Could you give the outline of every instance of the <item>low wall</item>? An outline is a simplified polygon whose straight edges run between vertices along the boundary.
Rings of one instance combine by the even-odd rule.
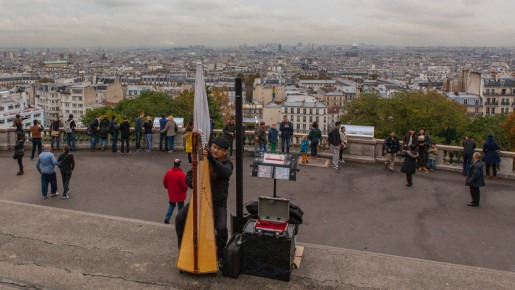
[[[383,149],[383,139],[365,139],[348,137],[348,147],[344,153],[344,159],[351,161],[374,163],[385,161],[385,153]],[[463,164],[463,147],[443,145],[435,146],[439,149],[435,163],[435,169],[461,172]],[[497,176],[504,178],[515,179],[514,164],[515,152],[500,151],[501,162],[498,166]],[[12,150],[16,139],[14,128],[0,128],[0,150]],[[90,149],[89,137],[86,133],[86,128],[76,128],[76,149]],[[319,156],[328,158],[332,156],[331,147],[328,143],[327,138],[325,134],[319,144]],[[245,131],[245,151],[253,151],[257,146],[253,140],[255,133],[254,131]],[[303,134],[293,134],[290,142],[291,152],[298,152]],[[184,150],[184,130],[180,129],[175,138],[175,150]],[[152,137],[152,148],[155,150],[159,149],[159,131],[154,129]],[[46,129],[42,132],[42,140],[45,145],[51,142],[50,130]],[[132,151],[135,147],[135,133],[130,136],[130,147]],[[220,129],[216,129],[212,131],[214,136],[220,136],[224,133]],[[31,148],[30,137],[27,132],[28,141],[25,146],[26,150]],[[106,148],[111,148],[111,137],[108,137]],[[145,138],[143,137],[141,141],[141,148],[146,148]],[[64,144],[63,142],[64,130],[60,136],[60,144]],[[397,162],[402,162],[402,157],[398,156]],[[482,152],[482,149],[476,149],[477,152]],[[134,133],[134,127],[130,130]]]

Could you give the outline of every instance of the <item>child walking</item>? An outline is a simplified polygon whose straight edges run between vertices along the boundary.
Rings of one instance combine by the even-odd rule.
[[[412,175],[416,173],[416,162],[418,155],[417,149],[417,145],[413,144],[411,144],[408,149],[409,150],[403,150],[402,155],[405,157],[404,162],[400,171],[406,174],[407,183],[406,186],[411,187],[413,186]]]
[[[431,142],[431,147],[429,148],[428,157],[429,162],[430,166],[429,171],[434,171],[434,167],[435,161],[437,157],[438,148],[437,150],[436,145],[434,142]]]
[[[307,154],[309,147],[309,140],[307,140],[307,135],[304,135],[302,138],[302,140],[300,152],[302,155],[302,164],[304,164],[308,163],[308,159]]]

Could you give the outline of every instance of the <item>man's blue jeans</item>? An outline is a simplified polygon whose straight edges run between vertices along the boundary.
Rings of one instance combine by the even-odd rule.
[[[149,152],[152,148],[152,134],[145,134],[145,138],[147,145],[147,150],[149,150]]]
[[[101,147],[105,147],[107,139],[101,138],[100,139],[100,145]]]
[[[75,137],[76,139],[75,133],[73,130],[71,133],[67,133],[66,135],[67,139],[67,144],[70,146],[72,151],[74,151],[76,150],[75,145]]]
[[[51,187],[51,194],[55,194],[57,191],[57,184],[56,173],[54,172],[50,174],[46,174],[42,173],[41,176],[42,192],[42,196],[46,197],[47,196],[48,188],[48,183],[50,183]]]
[[[285,144],[286,146],[287,153],[289,153],[290,143],[290,138],[281,138],[281,150],[284,154],[285,150]]]
[[[41,154],[42,150],[42,145],[41,138],[32,138],[32,144],[31,159],[34,159],[34,153],[35,155],[36,146],[38,149],[38,157]]]
[[[259,143],[259,149],[260,151],[264,151],[266,152],[267,150],[266,143]]]
[[[174,142],[175,136],[168,136],[168,141],[170,150],[173,150],[174,148]]]
[[[91,135],[90,138],[90,148],[95,148],[96,145],[98,141],[98,136],[94,135]]]
[[[141,139],[142,135],[142,132],[136,132],[135,134],[136,138],[135,142],[136,142],[135,146],[138,151],[140,148]]]
[[[183,202],[173,203],[169,201],[169,208],[167,213],[165,217],[165,218],[169,220],[170,219],[175,208],[176,204],[178,204],[178,211],[179,213],[184,206],[184,200]]]
[[[117,145],[118,133],[114,133],[112,136],[112,152],[117,152]]]

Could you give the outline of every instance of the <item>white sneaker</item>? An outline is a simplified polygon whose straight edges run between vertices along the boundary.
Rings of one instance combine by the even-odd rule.
[[[54,197],[59,195],[61,193],[57,192],[54,194],[51,193],[50,196]]]
[[[332,167],[336,169],[339,169],[339,166],[338,165],[334,165],[333,163]]]

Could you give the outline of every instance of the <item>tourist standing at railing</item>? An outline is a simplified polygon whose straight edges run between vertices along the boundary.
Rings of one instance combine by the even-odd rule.
[[[69,182],[71,178],[72,172],[74,170],[75,164],[74,158],[73,154],[70,153],[70,146],[66,145],[62,147],[64,153],[59,156],[57,161],[61,163],[61,165],[59,166],[61,173],[63,185],[63,193],[62,197],[63,199],[67,199],[69,194],[70,194],[69,186]]]
[[[280,126],[279,130],[281,133],[281,149],[284,154],[285,150],[285,145],[286,147],[286,152],[289,153],[290,145],[290,139],[293,134],[293,124],[288,120],[286,115],[283,115],[283,120],[280,124]]]
[[[404,136],[403,143],[403,150],[407,150],[410,146],[411,144],[415,144],[418,148],[418,137],[415,133],[415,129],[411,128],[410,128],[408,133]]]
[[[344,159],[343,158],[343,153],[346,148],[348,143],[347,139],[346,130],[345,126],[341,126],[340,129],[340,140],[341,140],[339,152],[339,162],[343,164],[345,163]]]
[[[101,116],[99,115],[97,115],[97,116],[90,125],[88,129],[90,136],[90,150],[92,151],[96,151],[96,148],[95,148],[98,141],[98,132],[100,121]]]
[[[13,121],[13,127],[17,128],[15,130],[16,134],[18,132],[24,132],[23,127],[23,121],[22,117],[18,114],[16,114],[15,119]]]
[[[162,146],[164,140],[165,146],[165,150],[168,151],[168,139],[166,133],[167,132],[163,133],[160,132],[160,137],[159,150],[162,151],[163,151]],[[165,127],[168,120],[166,117],[166,114],[162,113],[162,118],[159,119],[160,129],[160,131],[163,131]]]
[[[405,158],[403,164],[401,168],[401,172],[406,174],[406,178],[407,182],[406,186],[411,187],[413,186],[413,180],[412,175],[416,173],[416,162],[419,154],[417,151],[417,145],[413,144],[411,144],[408,149],[409,150],[403,150],[402,154]]]
[[[267,151],[267,135],[265,127],[265,122],[262,121],[260,124],[259,129],[258,127],[257,135],[259,146],[259,150],[262,151]]]
[[[36,163],[36,167],[38,171],[41,175],[42,193],[43,199],[47,199],[48,183],[50,183],[51,187],[51,196],[58,196],[59,194],[57,191],[57,181],[54,166],[59,166],[62,164],[56,160],[52,152],[50,152],[51,146],[45,143],[44,147],[45,151],[40,155]]]
[[[428,154],[429,168],[430,166],[429,171],[433,172],[435,169],[434,167],[437,156],[438,149],[436,148],[436,144],[433,142],[432,141],[430,146],[431,146],[428,151]]]
[[[425,129],[422,128],[417,138],[418,140],[418,150],[419,156],[417,162],[417,166],[421,172],[423,169],[427,174],[429,171],[427,167],[428,157],[428,150],[430,146],[430,137],[427,133],[426,135]]]
[[[229,143],[229,158],[232,159],[233,159],[232,154],[233,156],[233,143],[236,129],[235,120],[234,115],[233,118],[232,116],[227,124],[226,123],[223,129],[223,135],[227,140]]]
[[[75,144],[76,133],[75,132],[76,124],[74,120],[73,121],[73,116],[74,115],[70,114],[69,119],[65,121],[64,128],[65,133],[68,146],[70,146],[71,150],[72,151],[76,151]]]
[[[123,121],[120,125],[121,145],[121,152],[124,153],[124,150],[126,146],[126,154],[131,154],[130,150],[129,149],[129,138],[131,133],[130,130],[130,125],[125,116],[123,117]],[[126,145],[125,147],[123,146]]]
[[[30,129],[32,140],[32,148],[30,160],[34,160],[34,156],[36,148],[37,146],[38,150],[38,156],[41,154],[42,150],[41,133],[44,129],[40,121],[34,119],[33,124],[34,124]]]
[[[19,131],[15,133],[17,134],[17,140],[15,145],[14,148],[14,154],[13,158],[17,160],[19,167],[19,172],[15,175],[19,176],[24,174],[24,170],[23,166],[22,159],[24,155],[24,151],[25,135],[23,131]]]
[[[466,185],[470,187],[470,191],[472,202],[467,204],[469,206],[475,207],[479,206],[480,196],[480,191],[479,187],[485,186],[485,183],[483,169],[483,165],[480,159],[481,155],[478,151],[473,154],[473,161],[468,170],[467,173]]]
[[[464,176],[467,176],[467,172],[470,166],[476,146],[475,142],[473,142],[471,135],[467,135],[466,138],[467,139],[463,141],[463,168],[463,172]]]
[[[276,152],[276,148],[278,140],[278,135],[279,131],[277,130],[276,125],[277,124],[273,123],[272,122],[271,127],[268,132],[268,140],[270,144],[271,152]]]
[[[110,122],[109,133],[111,134],[112,142],[112,152],[115,153],[117,152],[117,143],[119,132],[120,127],[117,123],[117,118],[116,116],[112,116],[112,120]]]
[[[333,146],[333,148],[332,167],[336,169],[339,169],[338,160],[339,162],[339,156],[341,141],[341,137],[339,132],[340,128],[340,123],[338,120],[335,124],[334,128],[329,132],[328,136],[328,140],[329,144]]]
[[[312,124],[312,127],[309,133],[307,138],[311,143],[311,156],[315,158],[317,158],[317,154],[319,153],[317,151],[318,147],[320,138],[321,140],[322,135],[317,122],[315,120]]]
[[[389,136],[385,139],[384,143],[384,147],[386,155],[386,159],[384,168],[387,170],[388,166],[391,171],[394,171],[395,162],[397,153],[400,149],[400,142],[396,135],[395,131],[391,131]]]
[[[55,117],[53,122],[52,122],[50,126],[51,136],[51,149],[53,152],[54,148],[54,143],[56,143],[56,147],[55,149],[59,150],[60,134],[60,121],[58,117]]]
[[[168,139],[169,147],[170,151],[167,152],[172,153],[173,153],[174,147],[174,142],[175,136],[178,130],[178,127],[173,118],[173,116],[169,116],[168,121],[165,126],[163,130],[161,130],[161,133],[166,133]]]
[[[188,155],[188,159],[189,165],[190,167],[192,164],[192,134],[194,126],[194,123],[193,118],[191,118],[186,126],[185,133],[184,132],[185,144],[185,151]]]
[[[302,158],[302,164],[304,164],[308,163],[307,153],[309,149],[309,143],[308,136],[306,135],[304,135],[301,140],[302,140],[301,145],[300,151]]]
[[[483,146],[483,151],[485,154],[483,160],[486,164],[486,178],[490,180],[490,168],[492,168],[493,173],[492,177],[493,179],[497,179],[496,175],[497,171],[497,164],[501,162],[498,152],[500,148],[496,142],[494,141],[494,137],[492,133],[489,133],[486,141]]]
[[[137,153],[138,152],[140,152],[140,147],[141,139],[143,131],[143,120],[144,114],[145,113],[141,112],[138,118],[135,119],[135,139],[136,137],[135,143]]]
[[[100,139],[100,146],[102,151],[106,150],[105,149],[106,144],[109,132],[109,127],[110,123],[106,116],[103,116],[103,117],[99,125],[99,128],[98,135]]]
[[[150,152],[152,149],[152,133],[153,125],[152,118],[149,116],[146,117],[146,121],[144,124],[144,130],[145,138],[147,146],[147,150],[145,151]]]

